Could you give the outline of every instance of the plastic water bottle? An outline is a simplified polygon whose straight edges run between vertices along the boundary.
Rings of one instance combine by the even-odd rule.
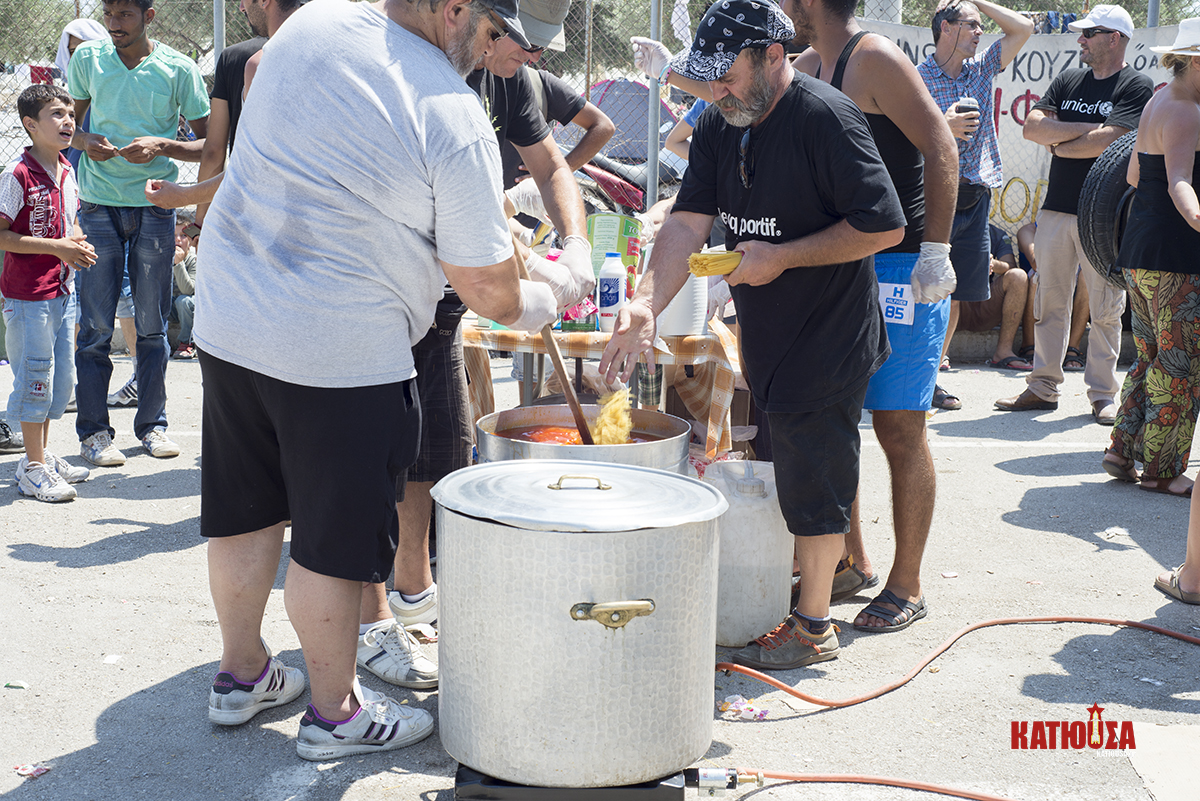
[[[626,302],[626,292],[627,272],[619,253],[607,252],[599,273],[597,283],[599,325],[602,332],[613,332],[618,312]]]

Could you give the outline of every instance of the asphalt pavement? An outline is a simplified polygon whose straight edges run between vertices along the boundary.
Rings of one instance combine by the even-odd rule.
[[[274,801],[397,799],[451,801],[455,764],[435,735],[407,749],[325,763],[301,761],[293,745],[304,701],[265,712],[232,730],[208,723],[205,701],[221,647],[207,586],[204,544],[199,536],[200,370],[196,362],[171,362],[168,372],[170,435],[183,447],[181,457],[157,461],[142,451],[132,433],[133,409],[113,410],[117,444],[129,458],[123,468],[96,468],[74,502],[52,506],[19,496],[12,476],[18,455],[0,455],[0,602],[5,627],[0,649],[0,684],[26,684],[28,688],[1,688],[0,793],[12,801],[146,798],[179,801],[228,798]],[[906,685],[873,701],[823,710],[745,677],[714,674],[714,743],[699,765],[794,773],[883,775],[946,785],[1014,799],[1195,800],[1200,782],[1200,651],[1197,646],[1138,629],[1065,623],[990,627],[967,635]],[[857,633],[850,623],[870,598],[863,596],[833,606],[843,648],[839,660],[776,675],[805,693],[836,700],[856,696],[904,676],[930,650],[970,623],[1011,616],[1084,616],[1140,621],[1200,637],[1200,609],[1168,599],[1151,586],[1156,572],[1182,562],[1189,503],[1111,480],[1098,466],[1109,432],[1092,421],[1081,374],[1069,374],[1057,412],[996,413],[991,402],[1022,390],[1020,374],[960,364],[940,382],[963,400],[963,410],[937,413],[928,423],[938,478],[938,502],[924,565],[929,616],[901,633]],[[1044,721],[1087,721],[1092,705],[1102,706],[1104,722],[1134,723],[1135,748],[1013,748],[1013,723],[1045,732]],[[864,425],[862,508],[868,551],[880,572],[892,562],[888,469],[867,421]],[[728,797],[785,799],[913,799],[933,796],[879,786],[768,783],[764,789],[745,787]],[[304,665],[283,607],[281,570],[266,613],[265,638],[289,665]],[[762,720],[727,720],[716,704],[737,693],[768,713]],[[78,446],[70,414],[51,431],[51,449],[77,463]],[[437,714],[437,694],[390,688],[367,673],[364,683]],[[501,403],[516,403],[506,359],[492,362]],[[51,768],[37,779],[22,779],[13,768],[31,763]],[[118,359],[113,387],[128,374],[128,360]],[[518,620],[509,636],[523,637]]]

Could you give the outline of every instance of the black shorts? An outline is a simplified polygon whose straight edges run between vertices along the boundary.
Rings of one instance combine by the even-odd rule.
[[[414,482],[436,482],[453,472],[471,465],[473,438],[461,327],[456,325],[454,336],[438,336],[431,333],[413,348],[412,353],[417,372],[416,385],[422,412],[420,447],[415,464],[407,471],[407,480]],[[398,498],[403,498],[403,489],[397,489]]]
[[[396,481],[416,457],[420,425],[420,409],[414,380],[375,386],[347,388],[306,387],[277,380],[200,352],[203,385],[201,496],[201,534],[206,537],[231,536],[256,531],[290,519],[292,523],[290,557],[303,567],[319,574],[354,581],[383,582],[391,572],[397,543]]]
[[[848,533],[850,525],[850,508],[856,496],[859,482],[861,441],[858,427],[867,386],[865,382],[846,399],[817,411],[800,413],[769,413],[771,444],[781,510],[790,532],[798,537]]]

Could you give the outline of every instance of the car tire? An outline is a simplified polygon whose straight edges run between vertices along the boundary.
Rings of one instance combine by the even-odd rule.
[[[1095,270],[1110,284],[1122,290],[1128,289],[1117,261],[1135,189],[1126,182],[1126,174],[1136,137],[1136,129],[1122,136],[1109,145],[1091,167],[1082,187],[1078,207],[1077,221],[1081,247]]]

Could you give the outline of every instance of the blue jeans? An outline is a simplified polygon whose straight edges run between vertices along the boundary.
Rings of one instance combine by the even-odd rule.
[[[75,358],[78,377],[77,393],[77,433],[81,441],[100,431],[116,434],[109,422],[107,398],[112,370],[110,351],[114,319],[127,260],[137,334],[137,364],[138,405],[133,428],[139,440],[156,428],[165,429],[165,374],[168,361],[167,320],[171,306],[174,246],[174,211],[154,207],[110,207],[82,201],[78,222],[96,252],[97,263],[79,274],[80,333]]]
[[[180,295],[174,298],[173,304],[175,315],[180,325],[180,331],[178,340],[180,345],[192,343],[192,332],[195,310],[195,297],[190,295]]]
[[[5,343],[14,378],[13,389],[7,403],[7,418],[11,428],[18,430],[22,422],[35,423],[61,418],[69,401],[74,383],[73,356],[73,322],[67,318],[72,295],[64,295],[50,300],[40,301],[3,300],[3,314],[6,327]]]
[[[951,297],[953,301],[974,302],[989,300],[990,294],[990,243],[988,225],[991,197],[989,192],[970,208],[964,211],[956,211],[953,220],[950,240],[951,250],[950,257],[957,279],[957,286]]]

